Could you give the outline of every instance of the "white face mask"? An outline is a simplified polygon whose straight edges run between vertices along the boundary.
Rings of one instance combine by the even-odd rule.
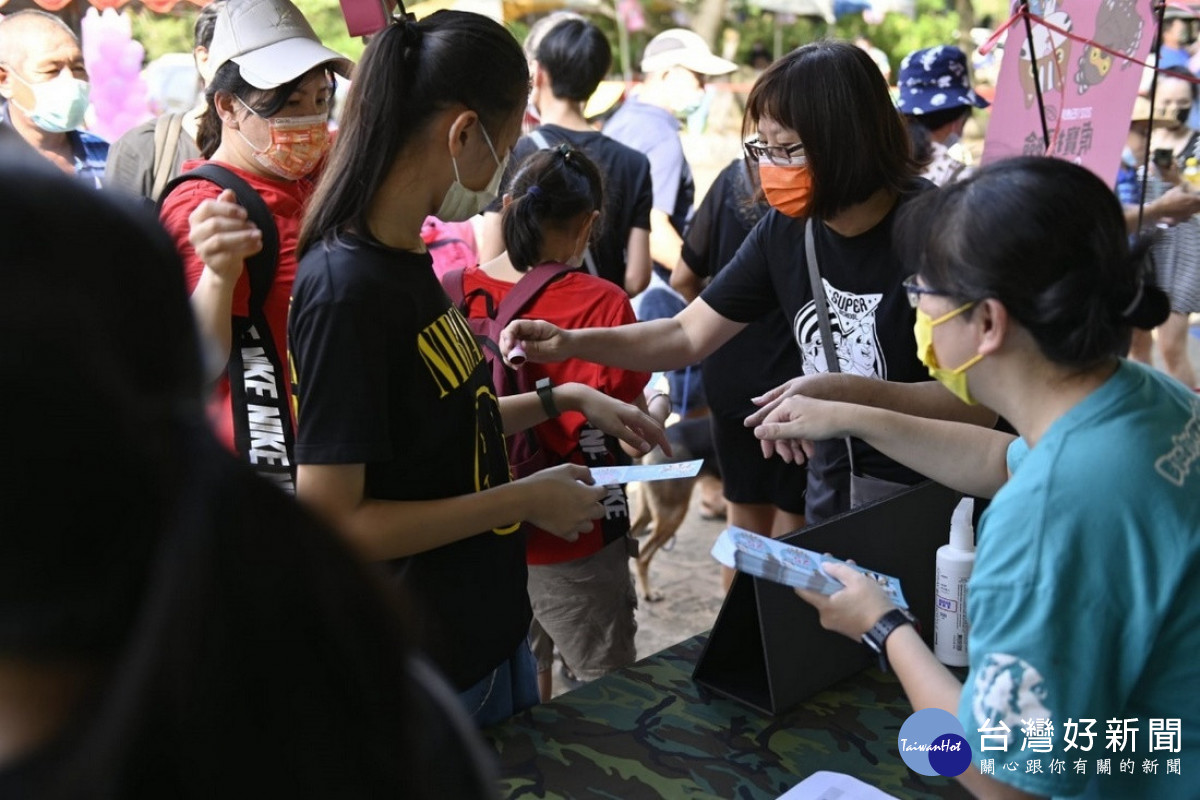
[[[83,123],[85,113],[89,103],[90,87],[89,83],[64,73],[49,81],[38,83],[30,83],[10,69],[15,77],[30,88],[34,98],[34,107],[26,110],[14,101],[14,105],[21,109],[38,128],[49,133],[64,133],[78,129]]]
[[[496,199],[510,153],[502,161],[498,157],[485,129],[481,124],[480,129],[497,165],[495,172],[483,190],[469,190],[461,182],[456,160],[452,157],[455,179],[449,188],[436,214],[439,219],[448,222],[458,222],[465,221],[480,213]]]

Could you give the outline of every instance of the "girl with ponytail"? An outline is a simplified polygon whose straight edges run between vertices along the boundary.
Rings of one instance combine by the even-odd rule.
[[[506,251],[480,267],[468,269],[460,275],[465,315],[475,318],[489,316],[517,284],[532,272],[565,264],[577,269],[554,278],[522,312],[524,316],[548,320],[565,329],[619,325],[636,321],[627,296],[617,285],[579,269],[603,207],[601,176],[596,166],[582,153],[565,144],[555,149],[535,151],[520,165],[503,200],[501,223]],[[595,521],[591,532],[570,543],[533,526],[528,532],[529,591],[533,612],[531,643],[537,662],[540,696],[549,700],[553,654],[556,645],[568,670],[581,680],[592,680],[635,661],[634,635],[636,598],[628,564],[629,509],[624,487],[610,487],[604,518]],[[594,467],[630,462],[612,437],[604,437],[579,413],[565,413],[536,427],[536,436],[555,463],[573,463]],[[644,407],[643,390],[650,376],[646,373],[573,360],[558,363],[525,365],[530,381],[548,377],[555,385],[575,381],[591,386],[609,396]],[[664,394],[654,393],[651,412],[662,422],[671,408]],[[450,274],[444,280],[460,279]]]
[[[1178,720],[1184,769],[1200,745],[1200,694],[1186,687],[1200,687],[1200,585],[1194,574],[1200,555],[1200,401],[1189,389],[1143,365],[1124,359],[1132,328],[1151,329],[1169,313],[1166,295],[1149,281],[1144,246],[1129,247],[1121,207],[1107,185],[1085,169],[1054,158],[1016,158],[986,167],[968,179],[917,199],[898,222],[899,244],[917,270],[906,287],[917,315],[918,354],[935,378],[967,403],[980,402],[1012,423],[1018,436],[849,403],[794,397],[784,400],[758,429],[760,439],[820,440],[857,435],[897,459],[959,491],[993,499],[980,524],[976,560],[966,600],[970,616],[969,671],[964,685],[945,669],[874,584],[846,568],[828,568],[846,587],[830,597],[801,593],[820,610],[823,625],[853,638],[899,624],[882,644],[914,707],[956,710],[975,762],[959,779],[978,796],[1010,796],[1195,797],[1146,772],[1106,775],[1026,769],[1026,759],[1071,757],[1057,735],[1051,752],[1027,752],[1016,740],[1030,719],[1050,720],[1057,728],[1099,720]],[[981,775],[981,755],[993,769]]]
[[[365,559],[383,562],[395,585],[414,604],[420,641],[459,692],[460,699],[481,725],[493,724],[538,701],[535,670],[526,640],[531,620],[522,521],[570,541],[590,535],[608,494],[581,464],[563,464],[512,482],[503,436],[568,412],[580,412],[601,429],[643,450],[662,440],[662,428],[641,411],[577,382],[497,400],[487,364],[459,310],[452,307],[435,274],[420,231],[428,214],[450,222],[468,220],[494,199],[505,161],[518,137],[530,78],[522,49],[502,26],[481,15],[443,10],[417,22],[403,14],[371,39],[355,74],[330,161],[316,191],[300,236],[300,261],[289,320],[289,346],[297,399],[297,496],[338,528]]]

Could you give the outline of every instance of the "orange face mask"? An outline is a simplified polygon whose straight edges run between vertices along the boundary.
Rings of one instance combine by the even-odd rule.
[[[759,164],[760,183],[767,201],[772,207],[791,217],[802,217],[807,216],[812,199],[813,189],[812,173],[807,166],[784,166],[769,164]]]

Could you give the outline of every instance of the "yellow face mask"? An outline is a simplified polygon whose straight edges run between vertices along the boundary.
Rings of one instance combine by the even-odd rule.
[[[932,342],[933,328],[957,316],[975,305],[975,301],[971,301],[935,319],[919,309],[916,310],[916,322],[914,328],[918,357],[927,368],[931,376],[968,405],[974,405],[978,402],[970,393],[967,381],[966,371],[983,358],[983,354],[977,354],[959,367],[952,369],[943,368],[939,365]]]

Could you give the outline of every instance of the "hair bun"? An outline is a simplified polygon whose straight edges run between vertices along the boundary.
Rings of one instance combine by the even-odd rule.
[[[1136,284],[1131,296],[1122,299],[1119,312],[1121,318],[1125,323],[1142,330],[1151,330],[1166,320],[1170,313],[1170,304],[1168,296],[1154,282],[1153,259],[1151,248],[1152,238],[1142,238],[1134,245],[1129,255],[1129,260],[1137,277]]]
[[[1139,290],[1130,303],[1121,313],[1122,319],[1130,325],[1141,330],[1151,330],[1164,323],[1170,314],[1170,302],[1167,294],[1154,284],[1140,281]]]
[[[423,36],[423,32],[418,26],[415,16],[408,12],[404,12],[396,17],[396,24],[400,30],[401,43],[407,47],[415,47],[421,43]]]

